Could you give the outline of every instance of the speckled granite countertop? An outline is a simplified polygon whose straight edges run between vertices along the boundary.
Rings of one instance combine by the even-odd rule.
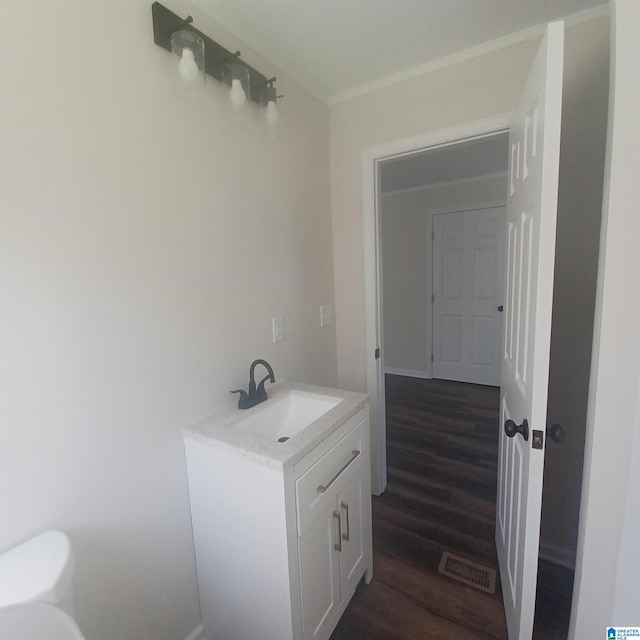
[[[329,436],[342,424],[368,403],[368,395],[300,383],[283,381],[268,388],[269,400],[248,410],[230,409],[221,411],[191,426],[182,429],[183,436],[211,446],[219,447],[260,464],[280,469],[286,464],[294,464],[321,442]],[[234,423],[266,407],[270,401],[283,397],[290,390],[306,394],[328,396],[342,399],[338,404],[297,434],[282,443],[234,428]]]

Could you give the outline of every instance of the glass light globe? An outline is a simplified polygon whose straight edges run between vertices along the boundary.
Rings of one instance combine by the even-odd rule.
[[[189,48],[185,47],[182,51],[182,56],[179,65],[179,72],[182,77],[183,78],[188,81],[192,81],[199,75],[199,70],[195,60],[194,52]]]
[[[268,101],[265,114],[265,118],[268,124],[273,126],[276,125],[279,120],[279,112],[275,101]]]
[[[232,81],[230,93],[230,99],[234,107],[241,107],[245,104],[246,100],[246,94],[239,79],[233,79]]]

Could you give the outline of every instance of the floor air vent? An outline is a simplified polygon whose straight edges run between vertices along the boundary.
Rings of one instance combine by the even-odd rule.
[[[442,556],[438,569],[439,573],[491,594],[495,594],[496,575],[496,571],[445,551]]]

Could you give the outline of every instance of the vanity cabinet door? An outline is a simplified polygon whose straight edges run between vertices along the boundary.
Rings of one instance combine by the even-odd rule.
[[[335,504],[331,502],[318,516],[313,523],[298,540],[303,629],[303,640],[328,638],[335,624],[337,613],[341,603],[340,568],[340,559],[335,547],[338,541],[338,520]]]
[[[364,494],[368,489],[368,484],[363,479],[363,473],[358,473],[338,495],[338,509],[341,514],[342,544],[339,555],[340,565],[340,575],[341,593],[343,598],[354,591],[366,567],[363,519],[363,511],[364,501],[369,496]]]
[[[371,519],[368,420],[361,419],[334,445],[300,472],[296,480],[296,504],[303,640],[328,640],[362,576],[368,570],[371,576]]]

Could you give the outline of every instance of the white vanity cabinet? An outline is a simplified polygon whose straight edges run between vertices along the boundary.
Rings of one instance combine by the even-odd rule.
[[[194,541],[204,635],[207,640],[328,640],[363,575],[367,583],[372,579],[372,553],[368,403],[365,396],[345,393],[348,399],[329,414],[325,431],[319,431],[316,441],[285,442],[280,459],[261,451],[259,437],[234,448],[215,439],[216,431],[201,425],[184,431]]]

